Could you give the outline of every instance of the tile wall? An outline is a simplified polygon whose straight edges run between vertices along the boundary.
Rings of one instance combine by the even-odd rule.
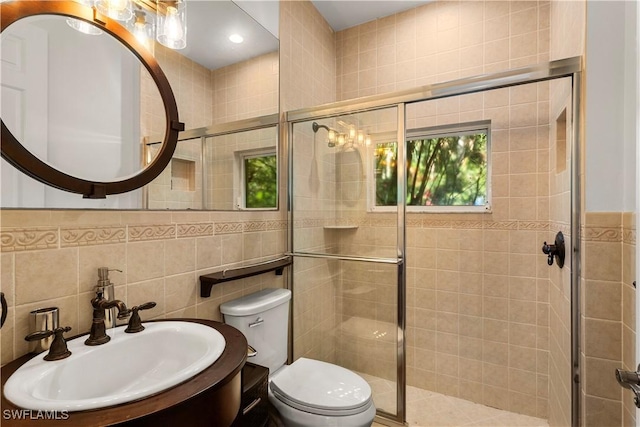
[[[184,122],[186,130],[239,120],[278,112],[279,55],[277,51],[269,53],[216,70],[209,70],[174,51],[157,44],[156,49],[156,58],[167,76],[174,90],[178,107],[180,120]],[[202,189],[202,166],[200,162],[201,148],[200,139],[178,142],[174,158],[192,162],[191,176],[182,178],[191,179],[194,184],[191,189],[175,188],[171,179],[180,179],[171,164],[148,187],[148,209],[203,209],[204,203]],[[155,85],[148,74],[143,72],[141,106],[141,127],[143,134],[148,136],[151,141],[159,140],[158,135],[163,135],[165,124],[164,111]],[[228,207],[215,207],[207,206],[208,209],[227,209]],[[228,185],[233,186],[233,180]],[[149,150],[153,153],[153,147]]]
[[[635,363],[635,289],[632,285],[635,275],[635,263],[636,227],[631,213],[621,213],[587,212],[584,220],[582,237],[583,251],[582,308],[581,331],[583,346],[581,354],[582,370],[582,391],[584,402],[581,413],[586,426],[613,425],[634,425],[635,408],[632,395],[617,384],[614,374],[616,367],[634,371],[637,367]]]
[[[550,3],[546,1],[437,1],[432,3],[341,31],[336,33],[337,51],[337,98],[341,100],[417,87],[423,85],[520,67],[549,60],[549,41]]]
[[[213,98],[212,124],[224,123],[254,117],[278,113],[279,52],[275,51],[242,62],[211,71]]]
[[[248,153],[276,153],[276,142],[278,138],[277,127],[246,131],[206,138],[206,148],[205,161],[208,166],[207,171],[208,195],[205,209],[222,210],[236,210],[241,187],[240,176],[241,172],[239,168],[240,158]]]
[[[280,6],[281,111],[287,111],[314,106],[335,101],[336,88],[335,69],[335,40],[333,31],[310,1],[281,1]],[[333,362],[335,358],[335,346],[333,336],[335,309],[336,263],[323,260],[297,258],[294,265],[293,308],[293,359],[304,356]],[[313,185],[309,186],[309,172],[312,167],[310,162],[294,164],[294,175],[297,181],[304,189],[298,194],[312,194]],[[323,247],[325,243],[321,227],[313,225],[309,231],[309,247]],[[313,137],[310,128],[301,129],[294,139],[304,138],[304,148],[311,161],[311,143]],[[283,158],[289,154],[283,150]],[[321,200],[317,206],[322,209]]]
[[[52,306],[60,307],[61,324],[73,327],[73,333],[86,333],[90,328],[92,311],[90,303],[97,279],[97,268],[105,266],[123,271],[112,271],[110,277],[115,286],[116,297],[131,306],[153,300],[159,305],[144,313],[146,318],[196,317],[220,320],[219,305],[223,302],[263,288],[285,286],[284,276],[263,275],[214,287],[211,298],[200,298],[199,293],[199,276],[226,267],[264,258],[271,258],[283,253],[285,249],[286,222],[277,211],[258,215],[216,212],[178,212],[94,211],[2,210],[1,246],[2,290],[7,297],[9,308],[7,322],[0,332],[2,342],[1,359],[3,364],[26,353],[28,349],[23,337],[28,333],[28,314],[31,310]]]

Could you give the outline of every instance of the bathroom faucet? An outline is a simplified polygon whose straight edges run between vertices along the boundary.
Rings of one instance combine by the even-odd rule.
[[[118,300],[108,300],[104,297],[102,292],[97,291],[96,296],[91,302],[93,309],[93,318],[89,337],[85,341],[85,345],[95,346],[107,343],[111,337],[106,334],[105,319],[105,310],[116,307],[118,312],[117,319],[125,319],[130,315],[130,311],[122,301]]]
[[[34,341],[49,337],[53,334],[55,337],[50,347],[48,354],[44,356],[44,361],[54,361],[63,359],[71,355],[71,351],[68,350],[66,342],[63,336],[63,334],[70,331],[72,327],[66,326],[68,327],[59,327],[53,330],[39,331],[31,333],[25,337],[25,341]]]

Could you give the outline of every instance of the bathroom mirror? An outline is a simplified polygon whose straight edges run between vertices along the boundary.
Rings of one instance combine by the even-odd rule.
[[[278,210],[278,113],[181,132],[176,149],[169,165],[160,175],[145,187],[145,208],[150,209],[174,209],[232,211]],[[146,149],[154,152],[156,144],[152,142],[147,145]]]
[[[181,121],[189,129],[221,124],[271,114],[278,113],[278,38],[271,33],[277,34],[277,2],[212,1],[212,0],[188,2],[187,48],[180,50],[170,50],[156,43],[154,55],[174,94]],[[149,187],[99,200],[89,200],[36,182],[9,167],[2,167],[3,171],[10,170],[23,181],[17,190],[2,191],[1,208],[86,208],[145,209],[145,195]],[[132,81],[127,88],[119,88],[116,92],[139,98],[137,117],[122,113],[121,125],[135,130],[138,144],[134,150],[140,165],[155,161],[157,149],[146,152],[142,149],[149,141],[157,141],[166,126],[160,96],[151,76],[141,73],[137,83]],[[241,8],[259,6],[275,8],[276,25],[267,30]],[[183,202],[149,209],[220,209],[216,207],[186,206]],[[228,38],[230,30],[241,32],[246,37],[242,44],[231,43]],[[71,156],[74,168],[87,162],[87,155],[77,151]],[[76,93],[66,93],[68,100],[81,97]],[[98,112],[98,122],[105,107],[91,109]],[[90,95],[95,94],[100,82],[95,82]],[[108,103],[107,97],[95,96],[102,102]],[[103,58],[112,58],[111,54],[103,54]],[[130,121],[125,123],[124,117],[129,117]],[[170,160],[164,171],[170,167]],[[34,197],[24,196],[35,193]],[[75,65],[67,61],[69,67]]]
[[[1,2],[2,94],[2,207],[47,207],[47,200],[55,199],[57,194],[80,199],[103,199],[108,195],[125,193],[141,187],[161,173],[172,156],[182,124],[178,119],[177,105],[169,83],[153,56],[121,25],[76,2]],[[143,78],[152,83],[152,90],[163,107],[164,138],[157,155],[143,162],[141,131],[135,118],[140,116],[139,83]],[[81,32],[71,27],[71,23],[80,25],[86,32]],[[53,192],[50,187],[67,192]],[[89,28],[97,35],[86,34]],[[8,164],[25,174],[20,174]]]

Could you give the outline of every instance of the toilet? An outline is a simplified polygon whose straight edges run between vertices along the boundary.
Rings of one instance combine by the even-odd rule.
[[[269,368],[269,378],[268,399],[277,410],[284,425],[288,427],[339,426],[360,427],[371,426],[376,412],[371,393],[371,388],[365,380],[350,370],[325,362],[304,358],[300,358],[290,365],[286,365],[288,344],[287,339],[291,291],[286,289],[266,289],[222,304],[220,309],[226,323],[241,331],[246,337],[249,344],[257,353],[247,360]]]

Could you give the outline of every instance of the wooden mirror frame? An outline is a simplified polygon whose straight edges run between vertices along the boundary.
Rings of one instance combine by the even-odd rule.
[[[149,72],[157,86],[165,108],[166,127],[163,145],[153,161],[139,173],[124,180],[107,182],[93,181],[83,179],[66,174],[37,158],[18,141],[8,129],[0,116],[1,130],[1,156],[20,171],[43,183],[65,191],[82,194],[84,198],[104,198],[108,195],[128,192],[142,187],[160,175],[169,163],[175,150],[179,132],[184,130],[184,124],[179,121],[176,101],[168,80],[155,59],[136,39],[133,35],[117,22],[88,7],[74,1],[37,1],[0,2],[0,18],[1,22],[0,33],[16,21],[30,16],[43,15],[56,15],[73,18],[88,22],[114,37],[136,56]]]

